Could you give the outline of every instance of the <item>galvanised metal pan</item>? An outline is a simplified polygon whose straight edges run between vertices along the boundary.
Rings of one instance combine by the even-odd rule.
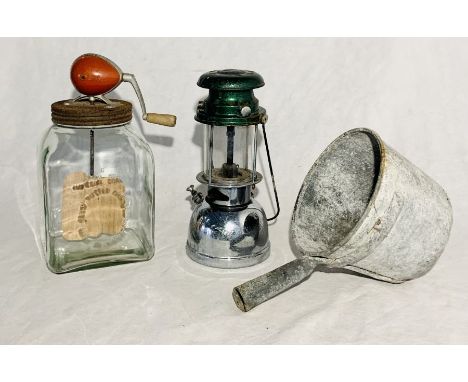
[[[453,218],[451,205],[444,189],[418,168],[386,144],[374,131],[366,129],[354,129],[343,134],[330,144],[314,164],[306,176],[296,201],[290,228],[291,241],[299,258],[268,273],[234,288],[233,297],[240,310],[247,311],[308,278],[318,264],[332,268],[346,268],[383,281],[399,283],[422,276],[432,268],[443,251],[448,240]]]

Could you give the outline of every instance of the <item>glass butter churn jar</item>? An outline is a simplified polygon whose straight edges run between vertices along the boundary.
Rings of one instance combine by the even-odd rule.
[[[40,172],[42,176],[44,223],[43,247],[47,266],[53,273],[60,273],[108,265],[149,260],[154,253],[154,159],[150,148],[146,141],[132,126],[132,103],[123,100],[107,98],[105,94],[113,90],[122,82],[130,82],[139,98],[144,121],[174,127],[176,120],[175,116],[165,114],[147,113],[141,93],[134,76],[123,72],[111,60],[96,54],[85,54],[75,60],[71,68],[71,79],[74,86],[83,95],[75,99],[59,101],[51,104],[53,125],[45,135],[40,148]]]

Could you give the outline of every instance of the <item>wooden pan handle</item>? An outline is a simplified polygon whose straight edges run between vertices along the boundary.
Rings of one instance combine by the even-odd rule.
[[[166,126],[172,127],[176,125],[176,116],[168,114],[148,113],[147,112],[145,120],[150,123]]]

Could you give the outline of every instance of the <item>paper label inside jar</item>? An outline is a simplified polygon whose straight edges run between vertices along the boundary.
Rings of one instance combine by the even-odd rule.
[[[63,238],[70,241],[83,240],[90,237],[96,238],[103,234],[112,235],[118,234],[124,229],[125,223],[125,187],[121,179],[117,177],[100,177],[90,176],[83,172],[75,172],[70,174],[65,178],[63,186],[62,205],[62,224]]]

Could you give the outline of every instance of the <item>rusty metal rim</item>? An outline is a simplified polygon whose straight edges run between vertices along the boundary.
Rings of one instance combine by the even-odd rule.
[[[93,130],[100,129],[113,128],[122,126],[129,125],[131,121],[126,121],[128,122],[123,122],[114,124],[106,125],[94,125],[96,126],[90,125],[70,125],[59,123],[54,123],[55,126],[63,128],[76,129],[82,129]]]
[[[200,183],[225,188],[239,188],[260,183],[263,179],[263,175],[256,170],[256,174],[255,181],[252,181],[252,176],[249,176],[248,179],[241,181],[235,180],[230,180],[226,178],[222,181],[214,179],[210,184],[209,179],[207,179],[205,172],[201,170],[196,176],[196,178]]]

